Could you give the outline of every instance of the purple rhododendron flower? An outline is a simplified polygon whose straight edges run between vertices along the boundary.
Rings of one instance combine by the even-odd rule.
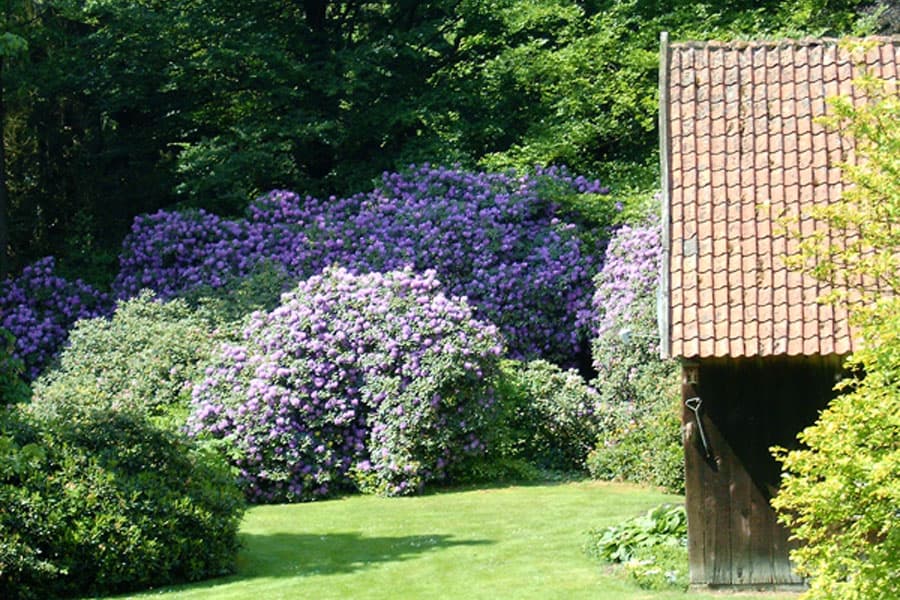
[[[483,436],[495,405],[490,376],[497,370],[504,345],[496,326],[478,320],[464,299],[444,295],[433,270],[418,274],[410,270],[355,275],[344,269],[328,269],[283,296],[281,305],[269,313],[255,312],[243,332],[243,343],[222,346],[205,380],[194,388],[189,432],[227,440],[247,496],[257,502],[308,500],[350,487],[392,495],[415,493],[429,480],[443,478],[455,463],[484,451]]]
[[[24,362],[28,379],[34,379],[53,358],[66,340],[70,329],[77,320],[110,314],[112,307],[111,299],[80,280],[69,281],[56,274],[55,260],[51,257],[45,257],[25,267],[18,277],[0,282],[0,326],[11,332],[15,338],[15,355]]]
[[[164,298],[201,285],[220,286],[253,270],[260,262],[277,262],[299,281],[321,272],[325,268],[337,264],[354,273],[385,272],[410,266],[419,271],[435,269],[449,295],[466,296],[479,318],[496,323],[503,333],[515,358],[540,356],[565,364],[575,357],[590,330],[592,279],[599,265],[597,248],[586,248],[575,225],[565,222],[556,205],[541,192],[549,182],[572,193],[609,193],[598,181],[569,175],[564,169],[548,168],[529,175],[475,173],[425,165],[403,173],[386,173],[376,190],[342,199],[302,197],[290,191],[273,191],[250,204],[245,219],[229,221],[206,212],[162,212],[137,218],[125,243],[115,288],[119,297],[129,297],[148,286]]]

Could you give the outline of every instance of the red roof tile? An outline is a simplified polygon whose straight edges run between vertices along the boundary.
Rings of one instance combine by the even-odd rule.
[[[816,301],[828,289],[821,283],[784,267],[783,256],[796,250],[796,240],[783,234],[780,219],[787,218],[804,234],[811,234],[824,226],[805,216],[813,203],[829,203],[840,197],[842,188],[839,161],[853,158],[848,142],[815,121],[826,109],[828,96],[852,93],[852,79],[859,75],[858,67],[836,40],[672,44],[662,55],[669,60],[661,68],[664,164],[668,164],[664,189],[667,212],[668,292],[664,333],[670,356],[690,357],[845,354],[855,349],[845,311]],[[900,38],[874,38],[876,44],[865,57],[866,66],[881,77],[896,79],[900,69]]]

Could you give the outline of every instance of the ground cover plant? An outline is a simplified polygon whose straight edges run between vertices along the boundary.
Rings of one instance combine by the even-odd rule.
[[[621,564],[628,576],[644,589],[665,589],[670,588],[686,590],[688,586],[687,517],[683,504],[664,504],[649,511],[644,515],[633,518],[619,524],[591,530],[584,548],[588,555],[606,562]]]
[[[254,314],[244,330],[242,342],[224,344],[207,370],[207,378],[194,389],[191,433],[223,439],[250,500],[261,502],[308,500],[351,488],[397,496],[418,492],[427,481],[440,480],[461,470],[466,457],[481,456],[496,407],[492,384],[504,346],[495,326],[475,319],[473,311],[463,299],[445,296],[433,271],[415,275],[411,270],[355,275],[343,269],[330,269],[299,284],[274,311]]]

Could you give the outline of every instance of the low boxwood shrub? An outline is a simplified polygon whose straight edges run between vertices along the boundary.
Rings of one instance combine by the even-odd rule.
[[[544,360],[525,362],[505,360],[502,365],[498,388],[500,416],[494,430],[493,443],[488,457],[506,460],[518,459],[540,469],[567,471],[584,470],[586,457],[594,447],[598,438],[607,433],[612,424],[611,407],[601,399],[600,394],[586,383],[576,370],[565,370]]]
[[[232,570],[238,546],[237,529],[243,513],[243,499],[227,466],[213,453],[199,449],[181,435],[157,429],[138,416],[112,411],[71,412],[65,419],[43,420],[7,409],[0,418],[0,597],[14,599],[116,593],[221,575]]]
[[[203,376],[203,368],[217,342],[210,323],[196,314],[183,300],[159,301],[148,291],[133,299],[120,302],[112,318],[98,318],[80,321],[71,332],[68,345],[61,352],[58,365],[41,376],[34,384],[33,410],[44,415],[65,415],[69,410],[90,407],[100,410],[134,411],[150,417],[159,424],[177,428],[183,426],[188,413],[193,382]]]
[[[464,299],[444,296],[433,271],[415,275],[411,270],[355,275],[343,269],[329,269],[321,275],[310,278],[282,297],[282,305],[269,312],[255,312],[243,331],[243,341],[222,345],[206,372],[208,377],[194,389],[191,433],[219,438],[240,473],[240,480],[250,499],[259,502],[308,500],[347,488],[394,495],[414,493],[426,482],[466,473],[466,458],[484,454],[486,433],[496,404],[492,384],[503,348],[496,327],[477,320]]]

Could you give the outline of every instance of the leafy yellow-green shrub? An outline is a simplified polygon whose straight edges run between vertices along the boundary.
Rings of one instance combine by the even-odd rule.
[[[802,432],[799,438],[808,448],[791,452],[777,451],[785,470],[781,491],[773,501],[781,519],[804,544],[791,554],[800,573],[809,578],[810,589],[806,597],[854,600],[900,599],[900,298],[885,301],[872,313],[864,335],[866,348],[856,353],[851,362],[857,376],[841,385],[847,391],[834,400],[815,424]]]
[[[814,208],[810,215],[845,235],[828,237],[825,231],[803,240],[791,264],[832,285],[831,299],[847,301],[861,330],[862,349],[854,354],[849,364],[855,377],[839,385],[844,393],[833,401],[814,425],[798,436],[807,448],[789,452],[776,448],[776,456],[785,463],[782,490],[772,503],[802,545],[791,554],[799,572],[810,580],[807,598],[849,600],[900,599],[900,225],[900,98],[896,83],[881,80],[868,73],[854,81],[856,97],[835,99],[827,125],[853,140],[857,163],[842,166],[848,186],[839,202]]]

